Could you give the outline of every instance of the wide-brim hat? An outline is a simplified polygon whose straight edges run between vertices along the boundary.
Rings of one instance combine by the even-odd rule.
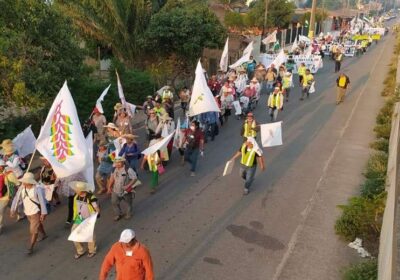
[[[127,160],[123,157],[117,156],[116,158],[115,156],[114,163],[119,162],[124,162]]]
[[[87,182],[77,181],[73,181],[69,183],[70,188],[74,190],[74,191],[78,193],[81,192],[90,192],[94,190],[94,187],[88,183]]]
[[[2,145],[3,153],[6,154],[14,153],[15,152],[15,148],[13,144],[14,143],[12,143],[8,144]]]
[[[122,135],[122,138],[134,140],[134,139],[139,137],[139,136],[131,134],[126,134]]]
[[[2,147],[6,145],[9,145],[13,143],[11,139],[4,139],[1,144],[0,146]]]
[[[27,184],[30,184],[35,185],[39,183],[35,180],[34,175],[34,174],[30,172],[26,172],[20,180],[19,178],[19,182]]]
[[[115,107],[114,105],[114,110],[117,111],[121,109],[122,107],[123,109],[123,105],[120,103],[116,103]]]
[[[164,114],[160,116],[159,119],[163,121],[173,120],[172,119],[168,114]]]
[[[118,130],[118,127],[113,123],[109,123],[103,127],[105,128],[109,128],[113,129]]]

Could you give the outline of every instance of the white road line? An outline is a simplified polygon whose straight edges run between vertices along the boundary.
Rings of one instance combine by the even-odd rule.
[[[301,213],[302,217],[301,222],[297,227],[292,235],[290,240],[288,244],[288,248],[281,260],[276,270],[274,275],[273,280],[278,280],[287,262],[294,251],[296,245],[300,234],[303,230],[305,226],[305,223],[314,205],[320,188],[326,176],[329,167],[335,155],[339,145],[346,131],[349,126],[355,112],[358,107],[359,102],[364,93],[371,78],[372,74],[375,70],[378,63],[380,61],[386,47],[388,41],[386,41],[384,46],[374,65],[371,69],[368,80],[365,84],[361,92],[357,98],[355,105],[352,110],[345,124],[340,133],[340,135],[329,157],[324,166],[322,174],[317,183],[314,192],[307,205],[305,209]]]

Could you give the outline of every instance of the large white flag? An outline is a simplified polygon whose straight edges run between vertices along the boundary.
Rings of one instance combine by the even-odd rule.
[[[264,124],[260,125],[262,146],[265,147],[271,147],[275,146],[282,145],[282,128],[281,126],[282,122],[274,122],[276,123]]]
[[[209,112],[221,112],[208,85],[204,75],[202,66],[199,60],[196,68],[195,79],[194,83],[190,102],[189,107],[189,115],[192,116],[198,115],[202,113]]]
[[[142,154],[146,155],[150,155],[155,153],[157,151],[167,146],[173,135],[174,135],[175,131],[169,135],[158,142],[149,147],[143,151],[142,150]]]
[[[86,140],[86,142],[88,150],[89,157],[87,161],[87,164],[86,169],[84,175],[86,180],[90,185],[93,189],[89,190],[92,192],[94,192],[94,172],[93,155],[93,138],[92,131],[87,135]]]
[[[266,45],[270,44],[271,43],[275,43],[277,40],[276,36],[277,34],[277,30],[273,31],[272,33],[262,40],[262,43]]]
[[[180,118],[178,118],[176,127],[173,142],[173,146],[176,148],[181,148],[183,143],[182,144],[184,136],[181,130],[181,123]]]
[[[30,124],[26,129],[17,135],[12,141],[15,147],[18,152],[19,156],[24,157],[28,155],[33,153],[35,151],[35,147],[36,139],[32,131],[31,126]]]
[[[89,157],[86,141],[80,124],[75,105],[66,81],[55,99],[50,109],[47,117],[36,143],[36,148],[50,163],[58,178],[63,178],[82,171],[87,165],[87,161]]]
[[[228,68],[229,52],[228,43],[229,45],[229,36],[226,40],[226,41],[223,52],[221,57],[220,64],[220,69],[225,72],[227,72]]]
[[[243,64],[249,61],[253,50],[253,40],[245,49],[241,58],[233,64],[228,67],[232,68],[232,69],[242,65]]]
[[[99,111],[99,112],[103,114],[104,112],[101,102],[105,101],[104,100],[104,98],[108,92],[111,86],[111,83],[102,93],[101,95],[96,102],[96,107]]]
[[[93,242],[94,229],[96,222],[98,214],[99,213],[96,213],[87,218],[72,231],[68,238],[69,241],[78,242]]]
[[[123,90],[121,82],[119,76],[118,72],[116,71],[117,80],[118,94],[122,104],[126,109],[128,107],[127,104]]]

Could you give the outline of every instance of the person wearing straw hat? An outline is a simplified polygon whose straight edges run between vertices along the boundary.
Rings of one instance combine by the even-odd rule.
[[[27,171],[19,181],[23,184],[19,188],[13,200],[11,207],[11,216],[15,216],[16,211],[19,204],[22,203],[24,208],[24,212],[28,219],[30,224],[30,245],[27,252],[29,255],[33,253],[33,249],[35,244],[38,240],[39,232],[42,235],[39,241],[46,239],[47,235],[43,227],[43,223],[47,214],[48,214],[46,204],[44,193],[42,188],[38,187],[38,183],[35,179],[33,173]]]
[[[255,91],[255,95],[256,105],[257,105],[260,98],[261,88],[260,84],[257,78],[255,77],[254,76],[250,82],[250,88],[254,90]]]
[[[16,191],[16,187],[20,184],[18,180],[15,176],[13,172],[9,171],[7,171],[7,166],[5,162],[1,159],[0,160],[0,234],[1,234],[3,226],[4,226],[3,222],[3,218],[5,213],[6,208],[9,202],[14,196]]]
[[[141,152],[135,139],[139,137],[138,136],[131,134],[126,134],[121,137],[126,138],[126,142],[122,147],[118,155],[120,157],[124,157],[128,163],[130,168],[132,168],[137,174],[138,166],[138,162],[141,156]]]
[[[241,157],[241,161],[240,174],[245,181],[243,193],[246,196],[249,192],[250,187],[254,179],[256,171],[257,165],[260,165],[261,170],[265,169],[263,154],[262,150],[259,147],[254,137],[248,137],[239,150],[235,154],[230,161],[235,161],[239,157]]]
[[[99,276],[99,280],[106,280],[109,272],[115,264],[116,275],[117,274],[115,279],[120,280],[154,280],[153,266],[151,256],[148,249],[143,245],[137,241],[135,232],[131,229],[124,229],[121,234],[118,242],[114,243],[104,259]]]
[[[172,117],[171,117],[167,114],[165,114],[159,117],[159,123],[156,130],[156,134],[161,136],[163,138],[167,137],[169,135],[175,131],[175,123]],[[167,151],[169,155],[161,155],[165,161],[168,161],[172,151],[173,144],[173,140],[171,139],[166,148],[163,152]]]
[[[23,174],[23,171],[21,167],[21,159],[16,152],[16,150],[13,143],[7,141],[6,143],[2,145],[3,157],[3,159],[11,171],[13,171],[15,175],[17,178],[21,178]]]
[[[145,121],[145,125],[147,137],[147,140],[150,141],[153,139],[157,138],[156,131],[157,128],[159,124],[159,119],[154,109],[152,109],[149,111],[149,115],[148,117]]]
[[[96,132],[94,135],[94,139],[96,143],[97,143],[103,139],[104,139],[105,136],[104,131],[104,126],[107,124],[105,116],[99,111],[97,107],[95,107],[92,113],[92,121],[96,128]]]
[[[121,135],[131,133],[133,133],[133,129],[132,127],[130,118],[125,108],[123,108],[119,111],[116,121],[115,119],[115,124],[118,128],[118,129],[121,134]]]
[[[122,104],[120,103],[116,103],[114,107],[114,110],[113,123],[115,123],[118,116],[121,110],[122,109],[124,108]]]
[[[130,219],[132,215],[132,207],[133,195],[135,184],[138,181],[136,172],[130,167],[125,167],[125,163],[126,159],[122,157],[116,157],[114,161],[114,165],[115,169],[111,175],[108,184],[108,193],[111,194],[111,202],[115,216],[114,217],[114,221],[119,221],[122,217],[121,201],[124,200],[127,207],[124,218],[126,219]]]
[[[107,129],[106,135],[106,139],[109,144],[108,148],[109,148],[110,151],[114,151],[116,149],[115,147],[114,140],[115,140],[121,136],[121,134],[117,126],[113,123],[109,123],[103,127]]]
[[[76,194],[73,199],[73,225],[70,231],[74,231],[84,220],[88,218],[92,215],[96,213],[100,214],[100,209],[95,196],[91,191],[94,187],[85,182],[79,181],[74,181],[69,183],[70,188],[74,190]],[[88,243],[88,253],[87,257],[91,258],[95,256],[97,247],[95,240],[95,236],[93,233],[93,241]],[[74,256],[75,259],[78,259],[83,256],[86,252],[81,242],[74,242],[76,250],[76,254]]]

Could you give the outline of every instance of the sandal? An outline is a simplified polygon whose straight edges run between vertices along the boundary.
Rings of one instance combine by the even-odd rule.
[[[80,258],[86,254],[84,253],[80,254],[76,253],[74,256],[74,260],[75,258],[76,260]]]
[[[89,258],[91,258],[95,256],[97,254],[95,253],[90,253],[86,256]]]

